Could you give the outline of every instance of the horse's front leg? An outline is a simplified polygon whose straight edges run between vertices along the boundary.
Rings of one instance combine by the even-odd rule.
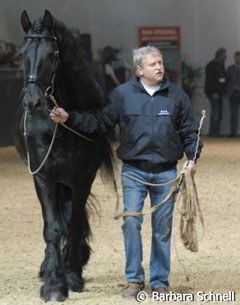
[[[68,296],[68,289],[62,261],[60,245],[64,233],[60,221],[59,209],[56,195],[57,191],[56,183],[40,175],[36,175],[34,179],[36,191],[41,204],[44,223],[44,228],[43,232],[45,243],[46,241],[45,258],[41,267],[40,275],[45,282],[41,288],[41,297],[46,301],[56,301],[63,302]]]
[[[68,241],[66,245],[67,250],[67,254],[64,259],[65,259],[65,264],[67,280],[69,289],[76,292],[81,292],[84,288],[84,280],[82,276],[83,267],[86,265],[90,257],[91,250],[89,244],[89,238],[91,233],[86,205],[87,199],[89,195],[93,179],[85,179],[84,184],[79,184],[72,188],[72,220],[70,228],[68,237]]]

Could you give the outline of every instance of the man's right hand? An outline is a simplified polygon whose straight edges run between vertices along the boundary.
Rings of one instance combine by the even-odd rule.
[[[52,119],[54,123],[65,123],[67,120],[69,116],[69,114],[62,108],[58,107],[54,107],[51,112],[50,114],[50,118]]]
[[[190,160],[186,161],[184,165],[184,169],[186,169],[189,173],[190,171],[191,175],[195,175],[196,171],[196,164],[193,160]]]

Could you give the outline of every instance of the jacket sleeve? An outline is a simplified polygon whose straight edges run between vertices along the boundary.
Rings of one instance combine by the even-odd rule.
[[[119,104],[120,96],[118,92],[117,88],[112,91],[107,99],[106,104],[102,109],[93,110],[81,112],[73,111],[69,112],[69,117],[66,124],[73,129],[79,132],[103,134],[106,133],[113,128],[118,121],[119,113]]]
[[[196,153],[196,158],[200,157],[201,150],[203,146],[202,141],[201,143],[200,138],[198,142],[198,129],[199,125],[194,119],[192,111],[191,103],[187,95],[186,95],[184,91],[183,93],[180,105],[179,120],[179,133],[186,155],[189,160],[193,160]]]

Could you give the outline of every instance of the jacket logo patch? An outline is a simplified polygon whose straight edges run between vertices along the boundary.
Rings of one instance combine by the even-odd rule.
[[[160,116],[169,115],[171,114],[167,111],[169,110],[160,110],[161,111],[157,114]]]

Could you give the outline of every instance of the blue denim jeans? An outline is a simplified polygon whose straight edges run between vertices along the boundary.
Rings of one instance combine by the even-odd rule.
[[[170,271],[170,248],[172,225],[172,217],[174,205],[173,195],[163,206],[152,214],[151,225],[152,223],[152,240],[150,264],[150,288],[161,287],[169,287],[168,279]],[[143,220],[143,216],[125,216],[122,228],[123,232],[126,258],[125,277],[127,282],[144,282],[145,278],[142,263],[143,255],[142,250],[141,227]],[[142,212],[145,199],[149,192],[151,204],[153,206],[161,202],[169,191],[171,184],[163,186],[149,186],[133,180],[129,178],[122,176],[123,199],[125,212]],[[123,165],[122,173],[127,173],[146,182],[158,184],[167,182],[176,178],[176,168],[166,171],[158,173],[148,173],[128,165]]]

